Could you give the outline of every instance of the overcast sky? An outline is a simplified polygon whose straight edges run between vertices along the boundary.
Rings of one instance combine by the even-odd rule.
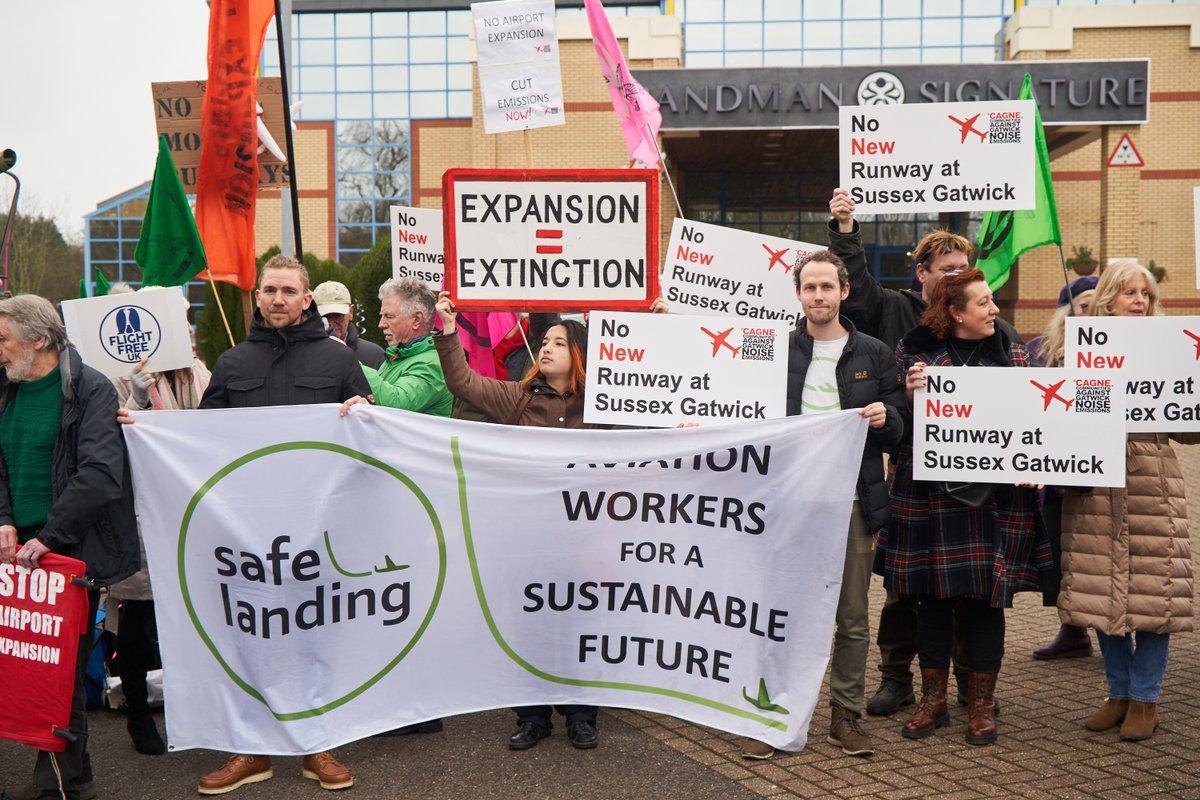
[[[19,212],[52,214],[68,234],[82,232],[84,214],[94,210],[97,203],[152,178],[156,155],[155,128],[150,89],[150,82],[206,78],[205,58],[208,10],[205,0],[20,0],[5,4],[2,26],[6,35],[0,53],[0,148],[15,149],[19,159],[13,170],[22,181]],[[7,213],[14,182],[0,175],[0,208]]]

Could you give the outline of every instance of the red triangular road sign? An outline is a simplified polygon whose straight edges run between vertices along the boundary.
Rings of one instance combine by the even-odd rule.
[[[1107,161],[1107,167],[1144,167],[1144,161],[1134,146],[1128,134],[1124,134]]]

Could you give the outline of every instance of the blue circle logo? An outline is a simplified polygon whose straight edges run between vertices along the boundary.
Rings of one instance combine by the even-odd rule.
[[[110,311],[101,322],[99,333],[102,346],[109,355],[118,361],[132,364],[152,355],[156,352],[161,342],[161,327],[158,321],[148,309],[133,305],[125,305]]]

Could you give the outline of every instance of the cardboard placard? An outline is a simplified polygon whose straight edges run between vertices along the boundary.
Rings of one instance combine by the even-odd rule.
[[[485,134],[489,134],[566,124],[553,0],[504,0],[500,2],[474,3],[471,7],[474,25]]]
[[[1200,316],[1180,317],[1086,317],[1067,317],[1064,354],[1065,366],[1082,371],[1101,370],[1112,371],[1126,394],[1126,430],[1130,432],[1173,432],[1200,431],[1200,387],[1197,380],[1200,375]]]
[[[201,144],[201,120],[203,100],[207,82],[203,80],[190,81],[158,82],[151,84],[157,134],[167,136],[169,149],[185,189],[190,194],[195,194]],[[257,102],[263,107],[262,120],[281,150],[286,153],[286,132],[284,124],[282,90],[280,77],[256,79]],[[259,190],[284,188],[290,184],[290,169],[266,149],[257,155],[260,168]]]
[[[803,312],[797,300],[792,271],[797,260],[825,247],[762,234],[676,218],[663,271],[663,295],[673,313],[734,315],[769,322],[780,321],[792,329]]]
[[[673,427],[684,422],[720,423],[770,419],[786,416],[787,325],[781,322],[763,323],[744,318],[687,316],[640,313],[595,313],[589,320],[587,387],[584,420],[589,423]]]
[[[1032,100],[955,103],[916,103],[893,105],[841,106],[839,114],[839,150],[840,186],[847,188],[859,214],[1024,210],[1035,208],[1035,108]]]
[[[423,281],[436,293],[441,291],[444,281],[443,217],[441,209],[429,209],[392,205],[390,210],[392,257],[392,278],[414,277]]]
[[[128,376],[143,357],[149,356],[147,371],[158,372],[192,366],[193,357],[186,301],[179,287],[150,287],[131,293],[64,301],[61,309],[68,337],[79,351],[84,362],[110,378]]]
[[[451,169],[443,177],[446,288],[461,310],[496,311],[530,311],[647,310],[658,293],[658,173],[653,170],[491,170]]]
[[[1114,373],[1092,373],[1058,368],[953,367],[927,367],[927,387],[916,391],[913,404],[914,457],[913,475],[916,480],[931,481],[1050,484],[1065,486],[1125,486],[1124,395]]]

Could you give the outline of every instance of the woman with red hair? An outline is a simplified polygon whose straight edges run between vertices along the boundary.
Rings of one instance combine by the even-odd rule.
[[[918,597],[918,649],[922,678],[922,699],[914,715],[903,724],[902,736],[922,739],[948,723],[947,692],[955,613],[965,634],[966,662],[969,669],[967,744],[988,745],[997,739],[993,700],[1003,653],[1005,628],[1004,613],[1018,591],[1047,590],[1053,581],[1052,559],[1034,488],[1001,484],[968,484],[913,480],[912,406],[915,389],[926,386],[925,366],[1024,367],[1031,365],[1023,345],[995,323],[998,311],[982,270],[968,269],[945,276],[936,286],[919,324],[897,344],[896,358],[906,382],[908,435],[897,455],[890,524],[879,539],[876,565],[889,592]]]

